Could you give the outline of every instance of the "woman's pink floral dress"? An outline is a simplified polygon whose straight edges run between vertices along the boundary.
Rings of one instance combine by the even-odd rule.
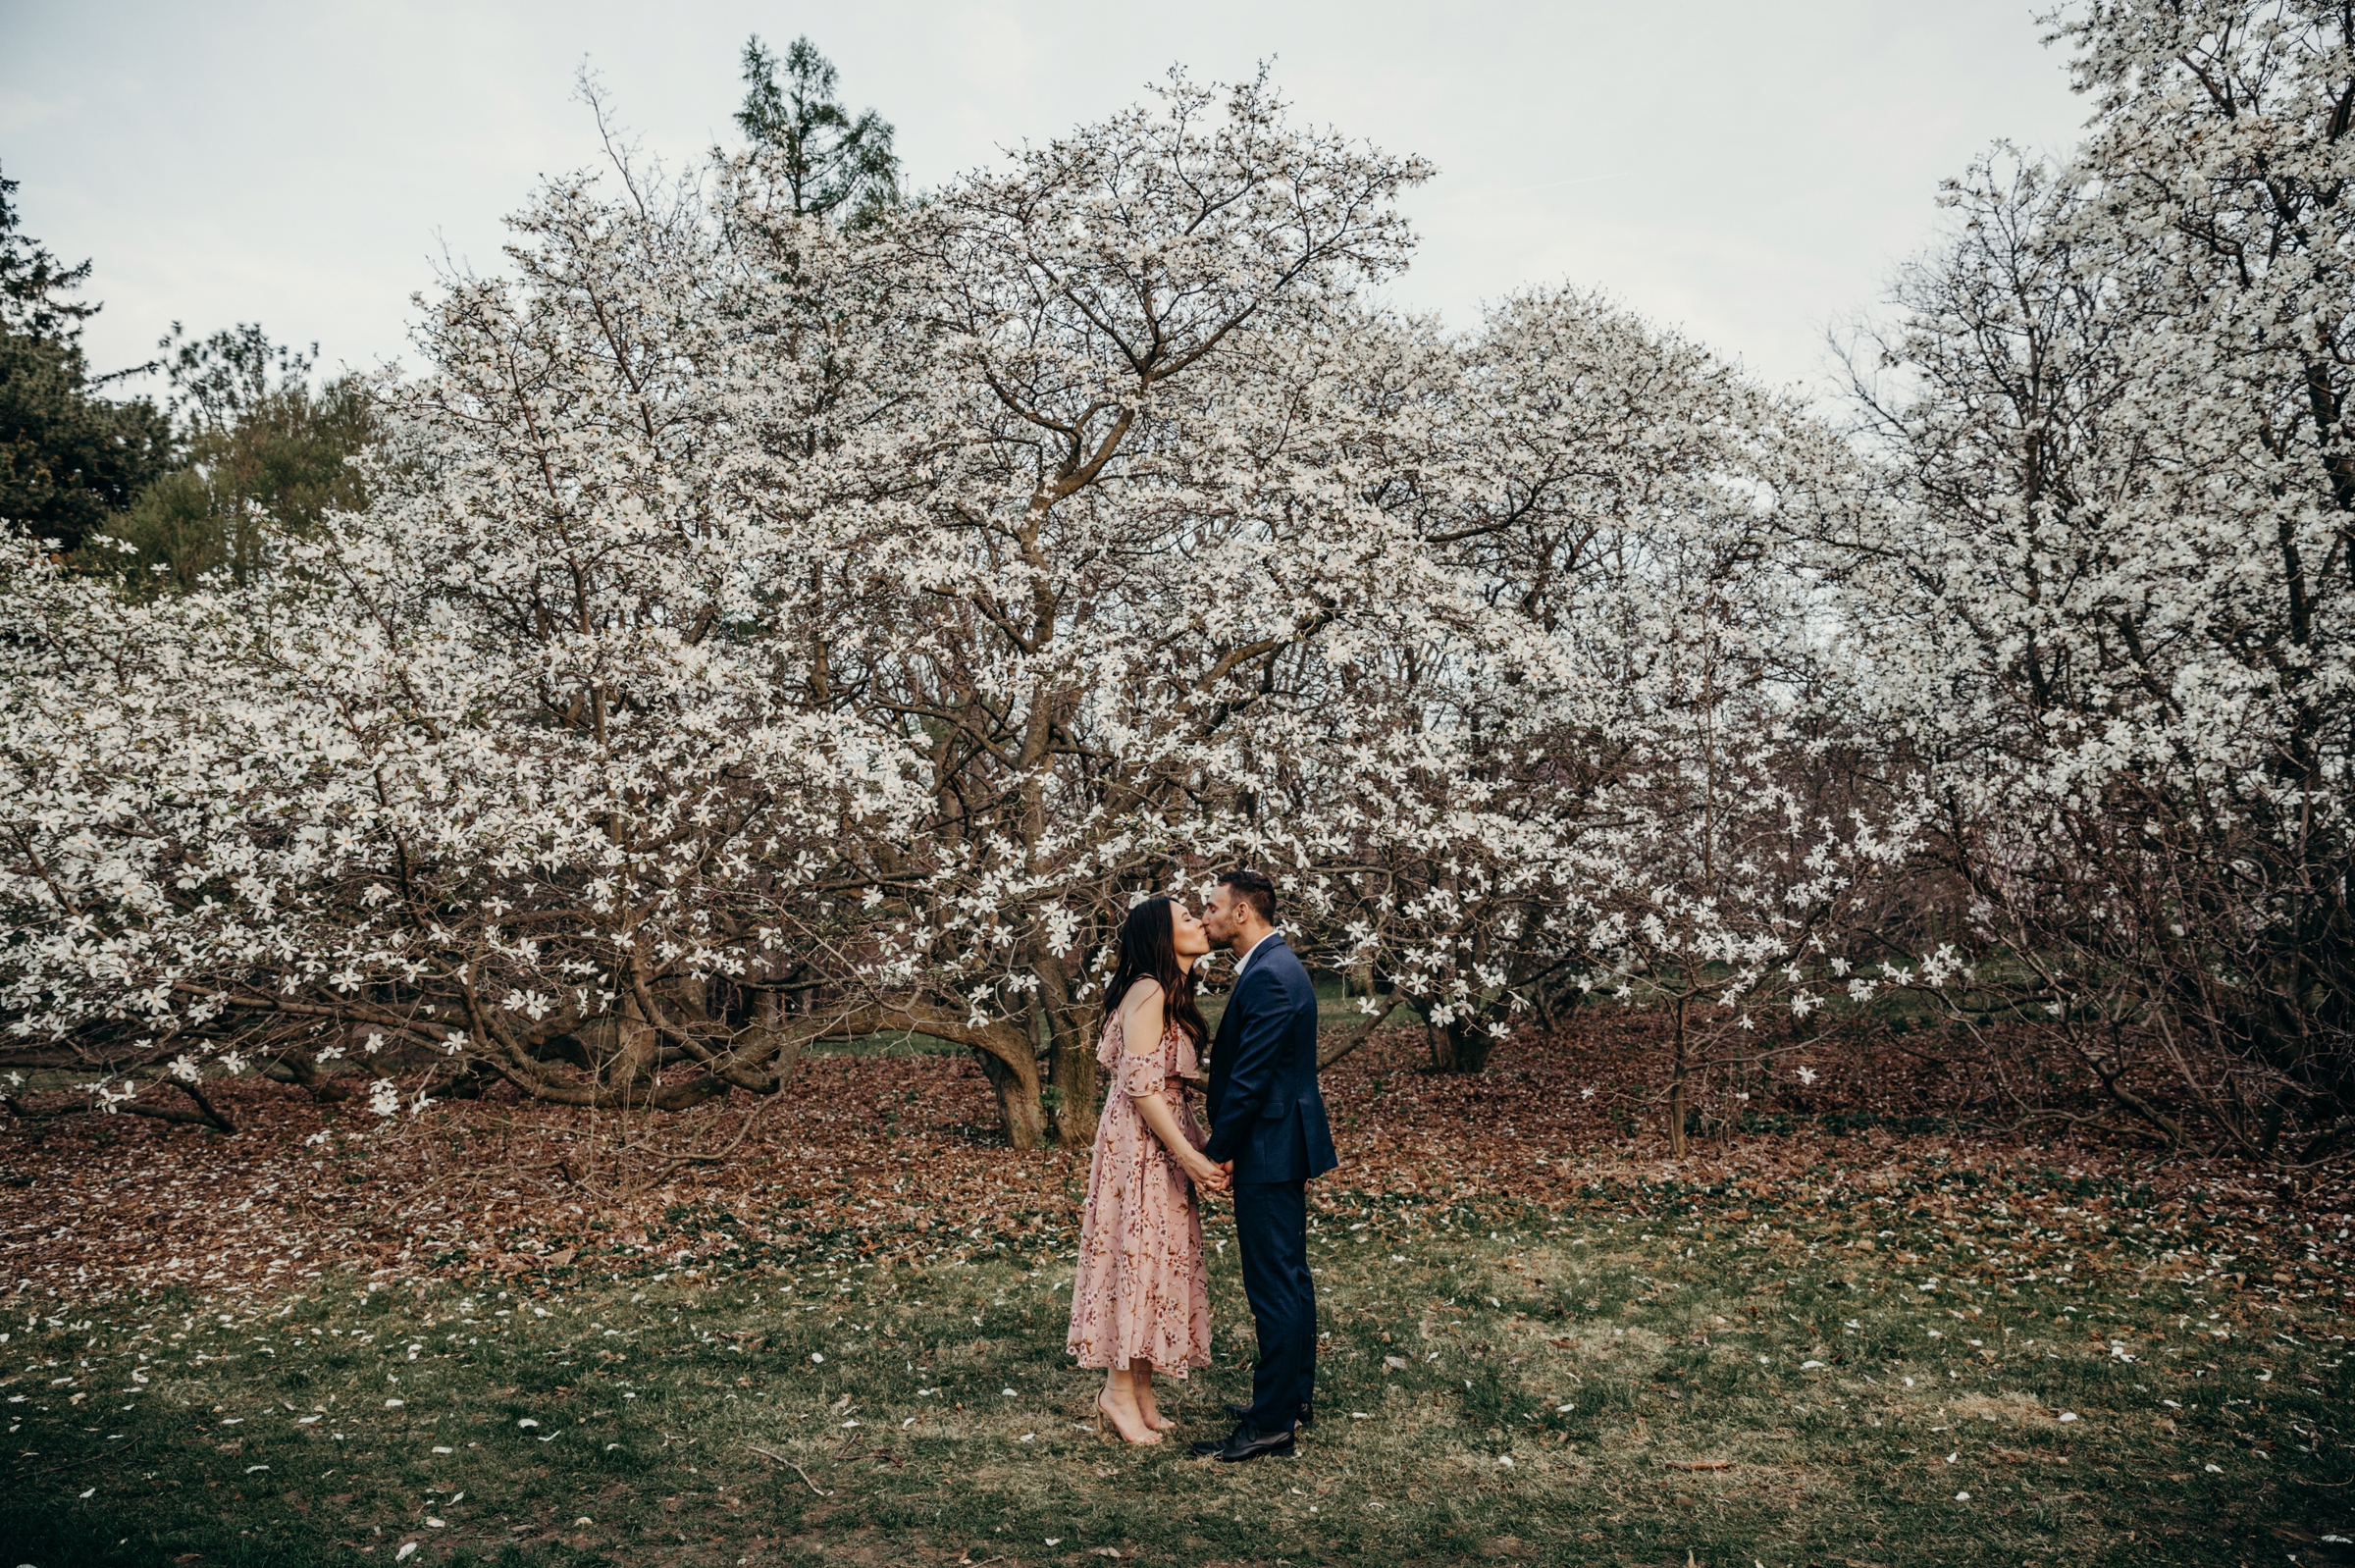
[[[1199,1077],[1198,1060],[1189,1039],[1173,1021],[1155,1052],[1126,1054],[1117,1014],[1105,1028],[1097,1056],[1109,1072],[1106,1100],[1096,1138],[1081,1229],[1078,1266],[1067,1341],[1082,1368],[1124,1368],[1140,1361],[1179,1377],[1210,1362],[1210,1325],[1198,1201],[1189,1177],[1143,1122],[1130,1095],[1160,1092],[1171,1105],[1180,1129],[1197,1149],[1206,1141],[1184,1100],[1185,1079]]]

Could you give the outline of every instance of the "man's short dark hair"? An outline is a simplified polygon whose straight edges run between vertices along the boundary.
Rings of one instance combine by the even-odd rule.
[[[1221,874],[1216,880],[1217,884],[1231,887],[1236,896],[1252,906],[1262,920],[1272,925],[1276,922],[1276,890],[1273,881],[1263,872],[1248,868],[1236,868]]]

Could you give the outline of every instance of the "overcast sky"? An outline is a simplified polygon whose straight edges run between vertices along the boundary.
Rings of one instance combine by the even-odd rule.
[[[1937,184],[1996,137],[2058,152],[2074,142],[2085,112],[2032,16],[2046,0],[1688,0],[1678,5],[1558,0],[1551,4],[1061,3],[735,3],[189,4],[0,1],[0,171],[18,181],[26,230],[70,261],[92,256],[104,311],[85,337],[100,369],[137,361],[174,318],[199,333],[243,320],[355,367],[405,353],[412,293],[431,287],[441,255],[497,267],[501,222],[542,176],[598,162],[594,124],[571,94],[585,58],[649,151],[683,160],[734,135],[741,45],[756,30],[777,48],[804,31],[840,67],[844,99],[894,121],[910,181],[918,188],[1119,108],[1177,62],[1200,78],[1232,79],[1266,58],[1302,116],[1437,162],[1440,177],[1410,200],[1422,250],[1392,297],[1467,326],[1485,301],[1532,281],[1598,286],[1781,382],[1820,376],[1823,331],[1874,303],[1892,267],[1935,234]]]

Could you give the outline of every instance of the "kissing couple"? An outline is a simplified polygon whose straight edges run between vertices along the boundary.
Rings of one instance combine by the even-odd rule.
[[[1159,1412],[1151,1382],[1157,1368],[1180,1379],[1210,1362],[1210,1320],[1200,1214],[1201,1193],[1231,1194],[1243,1279],[1260,1347],[1250,1402],[1226,1406],[1237,1423],[1230,1437],[1192,1443],[1194,1454],[1231,1462],[1292,1452],[1296,1429],[1311,1424],[1317,1340],[1315,1293],[1306,1254],[1306,1182],[1337,1165],[1317,1076],[1317,998],[1305,969],[1277,928],[1276,887],[1262,871],[1236,868],[1220,876],[1200,917],[1170,896],[1149,897],[1132,907],[1122,927],[1097,1060],[1110,1071],[1090,1171],[1067,1343],[1081,1367],[1108,1371],[1095,1402],[1100,1430],[1107,1421],[1128,1443],[1156,1443],[1178,1424]],[[1230,948],[1238,964],[1212,1052],[1205,1092],[1206,1137],[1186,1102],[1208,1032],[1195,1001],[1195,966],[1216,944]]]

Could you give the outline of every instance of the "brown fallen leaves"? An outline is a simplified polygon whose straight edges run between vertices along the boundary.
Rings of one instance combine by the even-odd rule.
[[[849,1252],[877,1265],[993,1248],[1067,1249],[1084,1189],[1086,1151],[1012,1152],[995,1133],[992,1093],[966,1057],[812,1057],[774,1101],[723,1100],[685,1114],[615,1116],[520,1103],[502,1093],[386,1120],[255,1077],[208,1084],[241,1129],[236,1137],[118,1116],[0,1124],[0,1291],[84,1302],[177,1286],[206,1296],[302,1288],[332,1273],[379,1280],[493,1273],[530,1281],[678,1271],[701,1277],[818,1251]],[[1475,1077],[1424,1073],[1420,1032],[1390,1028],[1324,1074],[1342,1168],[1314,1189],[1321,1209],[1387,1204],[1466,1227],[1505,1225],[1530,1208],[1719,1226],[1810,1239],[1829,1227],[1920,1272],[2089,1278],[2145,1270],[2293,1298],[2336,1297],[2343,1265],[2347,1166],[2308,1173],[2294,1210],[2253,1170],[2155,1164],[2135,1143],[2085,1129],[2029,1138],[1941,1120],[1976,1089],[1914,1052],[1882,1059],[1867,1040],[1830,1038],[1809,1048],[1819,1082],[1760,1084],[1745,1107],[1766,1124],[1695,1140],[1686,1161],[1671,1162],[1647,1101],[1657,1053],[1649,1019],[1599,1016],[1559,1036],[1516,1036]]]

